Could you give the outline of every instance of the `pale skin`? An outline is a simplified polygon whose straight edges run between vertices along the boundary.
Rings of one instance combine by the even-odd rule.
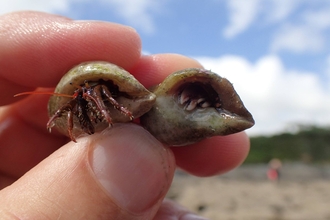
[[[221,174],[235,168],[243,162],[249,150],[249,139],[244,132],[222,137],[215,137],[187,147],[171,148],[160,143],[139,126],[130,125],[116,126],[104,133],[78,138],[76,144],[54,130],[50,135],[46,128],[48,117],[46,108],[49,97],[44,95],[13,98],[14,94],[33,90],[37,87],[45,87],[51,92],[63,74],[73,66],[84,61],[101,60],[111,62],[124,68],[132,74],[146,87],[159,83],[172,72],[186,68],[202,67],[197,61],[177,54],[159,54],[148,56],[141,56],[141,41],[136,31],[129,27],[113,23],[103,22],[73,21],[67,18],[49,14],[33,12],[18,12],[0,16],[0,103],[0,188],[0,218],[12,219],[21,218],[77,219],[83,217],[90,219],[165,219],[169,216],[179,218],[186,215],[188,220],[190,211],[169,200],[163,200],[169,188],[176,166],[196,176],[209,176]],[[112,189],[112,180],[121,181],[124,188],[124,194],[118,196]],[[106,172],[97,170],[101,159]],[[133,173],[130,167],[124,165],[136,162]],[[102,149],[100,160],[96,149]],[[121,202],[123,197],[127,197],[129,202]],[[148,186],[148,190],[138,188]]]

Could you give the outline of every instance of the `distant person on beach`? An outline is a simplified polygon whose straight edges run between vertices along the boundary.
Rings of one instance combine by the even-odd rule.
[[[276,158],[272,159],[269,163],[269,168],[267,172],[267,176],[269,180],[274,182],[278,182],[280,177],[280,169],[282,166],[282,164],[280,160]]]

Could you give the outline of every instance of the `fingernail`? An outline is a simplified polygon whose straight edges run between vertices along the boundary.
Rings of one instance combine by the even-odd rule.
[[[127,124],[117,124],[95,137],[94,148],[93,153],[90,158],[91,166],[96,178],[100,183],[104,189],[118,206],[131,212],[135,213],[139,213],[149,208],[164,196],[170,185],[173,175],[173,156],[167,149],[150,134],[140,126],[129,123]]]

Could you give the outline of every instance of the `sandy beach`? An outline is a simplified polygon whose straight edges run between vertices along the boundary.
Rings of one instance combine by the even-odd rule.
[[[266,176],[267,165],[244,165],[226,174],[220,176],[205,178],[195,177],[178,170],[168,196],[170,198],[205,217],[210,219],[235,220],[330,220],[330,165],[284,164],[281,173],[281,180],[277,183],[269,181]]]

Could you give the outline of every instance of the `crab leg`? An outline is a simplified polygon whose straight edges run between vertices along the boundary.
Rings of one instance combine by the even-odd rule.
[[[50,133],[51,131],[51,129],[54,125],[54,121],[58,118],[62,116],[64,112],[67,112],[67,119],[68,129],[68,133],[72,141],[76,142],[75,138],[74,138],[72,133],[73,127],[73,118],[72,111],[76,104],[74,100],[71,100],[60,108],[55,113],[49,120],[47,123],[47,128]]]
[[[126,108],[122,106],[112,97],[111,93],[106,86],[102,85],[97,86],[102,88],[98,89],[101,90],[103,95],[104,94],[107,97],[110,103],[118,110],[122,113],[130,118],[131,121],[132,119],[133,121],[134,117],[130,111]]]
[[[84,132],[88,134],[92,134],[96,131],[95,130],[90,118],[89,117],[86,108],[86,100],[81,97],[80,96],[81,100],[78,103],[74,109],[73,114],[75,114],[77,117],[79,121],[81,127]]]
[[[97,107],[104,117],[109,124],[110,127],[112,124],[112,120],[107,110],[107,108],[104,103],[101,97],[101,94],[99,86],[95,86],[94,89],[90,89],[86,92],[83,93],[83,97],[87,100],[89,99],[93,101],[96,105]]]
[[[69,137],[70,137],[72,141],[76,142],[76,140],[73,135],[72,130],[73,132],[73,116],[72,111],[68,111],[67,116],[68,131]]]

